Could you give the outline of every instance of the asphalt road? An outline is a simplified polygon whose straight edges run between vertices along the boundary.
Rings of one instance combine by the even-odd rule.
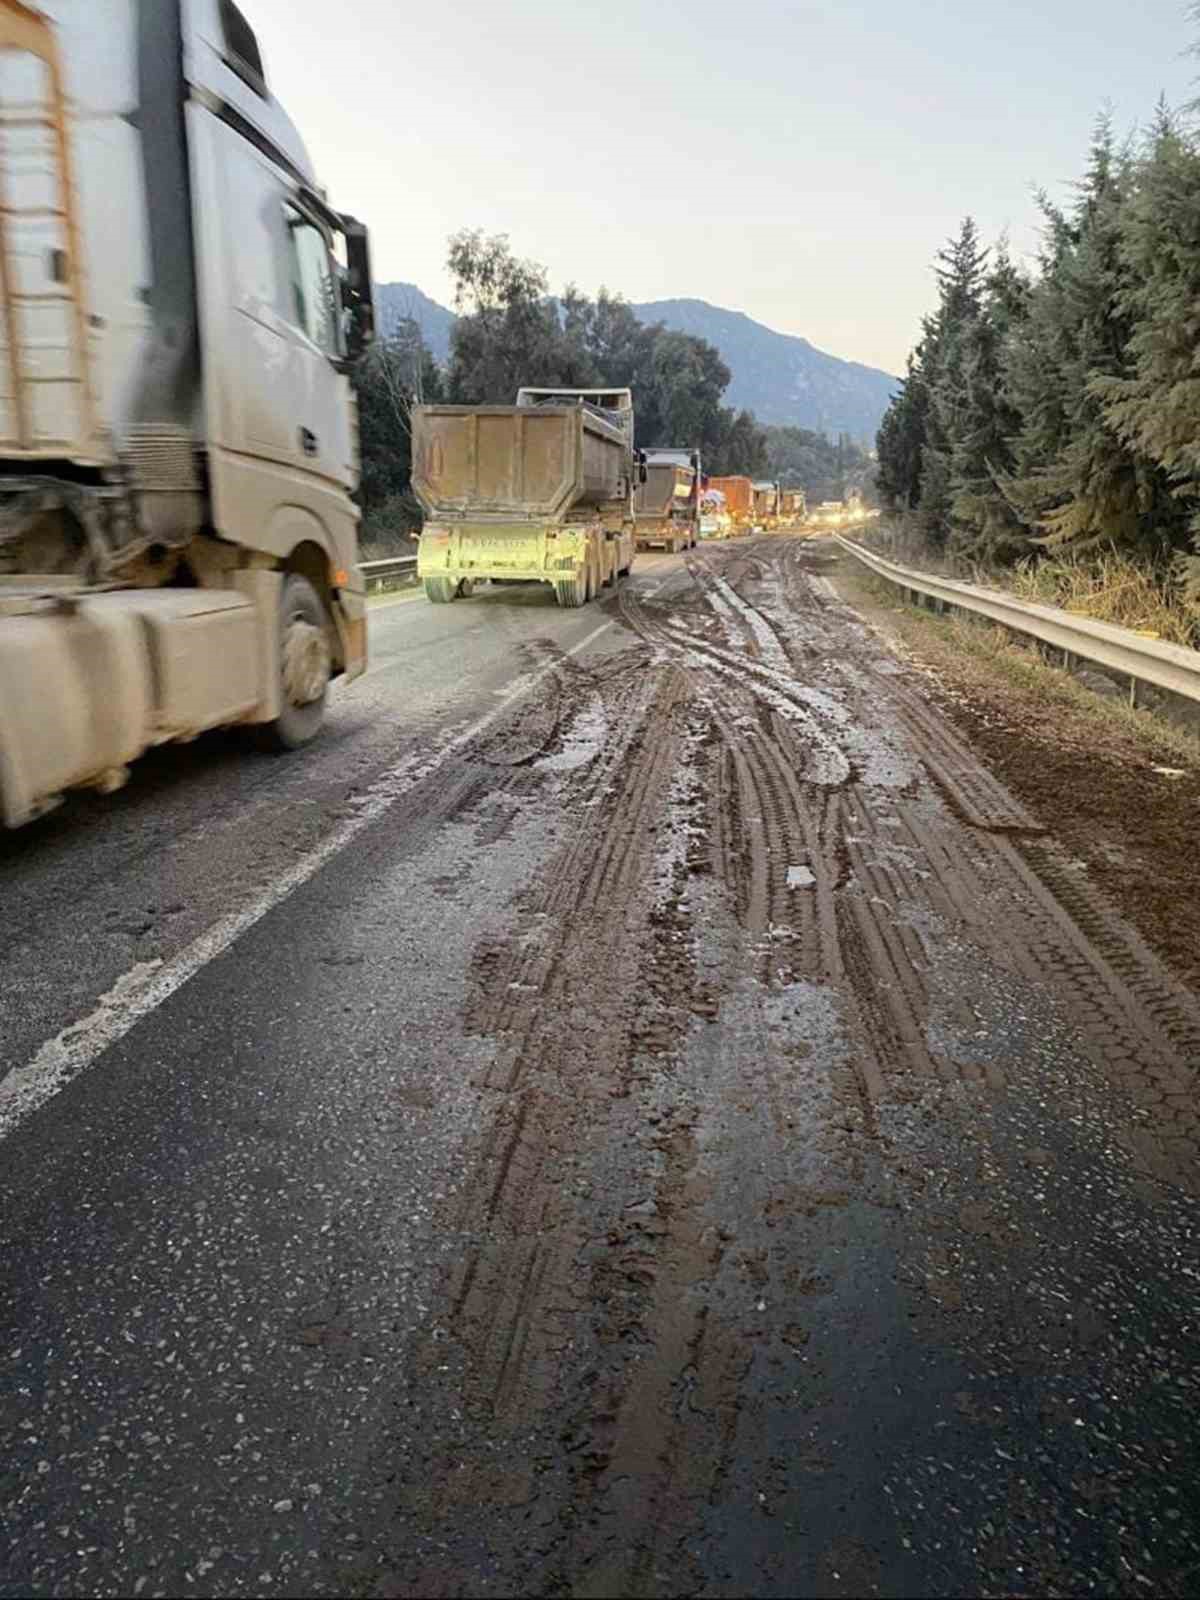
[[[771,538],[639,560],[632,582],[578,613],[536,592],[496,590],[446,608],[404,598],[374,612],[371,675],[337,696],[326,738],[296,758],[270,761],[225,735],[153,755],[119,796],[75,799],[35,828],[0,839],[3,1038],[0,1091],[0,1595],[1192,1594],[1200,1580],[1197,1450],[1197,1100],[1200,1012],[1055,843],[1052,818],[1028,815],[932,710],[921,680],[832,595],[819,547]]]

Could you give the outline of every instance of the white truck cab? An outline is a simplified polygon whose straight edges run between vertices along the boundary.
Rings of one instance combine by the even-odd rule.
[[[233,0],[0,0],[0,780],[0,814],[10,825],[27,820],[71,786],[122,782],[128,760],[149,745],[234,721],[262,723],[285,748],[305,742],[319,727],[329,678],[360,673],[365,663],[365,593],[357,565],[357,432],[349,369],[374,332],[366,230],[328,205],[299,134],[273,94],[251,24]]]

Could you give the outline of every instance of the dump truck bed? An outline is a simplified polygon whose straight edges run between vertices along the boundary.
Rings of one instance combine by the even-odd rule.
[[[692,501],[695,473],[693,469],[672,463],[650,461],[647,470],[647,482],[638,486],[635,498],[635,514],[638,519],[668,516],[674,510],[685,515]]]
[[[732,516],[749,515],[752,510],[752,491],[751,480],[742,476],[729,476],[709,478],[709,487],[725,495],[727,512]]]
[[[441,522],[468,519],[528,519],[558,521],[571,511],[618,500],[625,493],[630,449],[622,429],[581,404],[534,406],[420,406],[413,413],[413,487],[428,516]]]

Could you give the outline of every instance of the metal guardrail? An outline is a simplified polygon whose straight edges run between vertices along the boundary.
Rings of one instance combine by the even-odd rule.
[[[373,589],[383,589],[392,579],[415,574],[418,559],[416,555],[412,555],[359,563],[360,570],[364,575],[368,592]]]
[[[1128,630],[1052,607],[1022,601],[1003,592],[906,568],[841,535],[835,535],[838,544],[878,575],[907,591],[916,602],[923,596],[936,601],[941,609],[949,605],[987,618],[1008,628],[1028,635],[1061,652],[1066,666],[1083,659],[1130,679],[1130,703],[1137,704],[1137,683],[1143,682],[1192,701],[1200,701],[1200,651],[1140,636]]]

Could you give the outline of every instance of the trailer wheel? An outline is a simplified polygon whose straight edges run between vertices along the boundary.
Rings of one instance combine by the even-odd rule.
[[[587,580],[586,572],[569,578],[555,580],[555,592],[558,605],[565,608],[577,608],[585,604],[587,597]]]
[[[444,576],[426,576],[423,583],[426,599],[432,603],[448,603],[454,600],[458,589],[458,583]]]
[[[312,740],[320,730],[323,721],[333,664],[328,635],[329,620],[313,585],[302,575],[293,572],[285,578],[281,595],[280,638],[281,642],[280,663],[281,712],[277,719],[261,727],[261,740],[268,749],[280,752],[298,749]]]

